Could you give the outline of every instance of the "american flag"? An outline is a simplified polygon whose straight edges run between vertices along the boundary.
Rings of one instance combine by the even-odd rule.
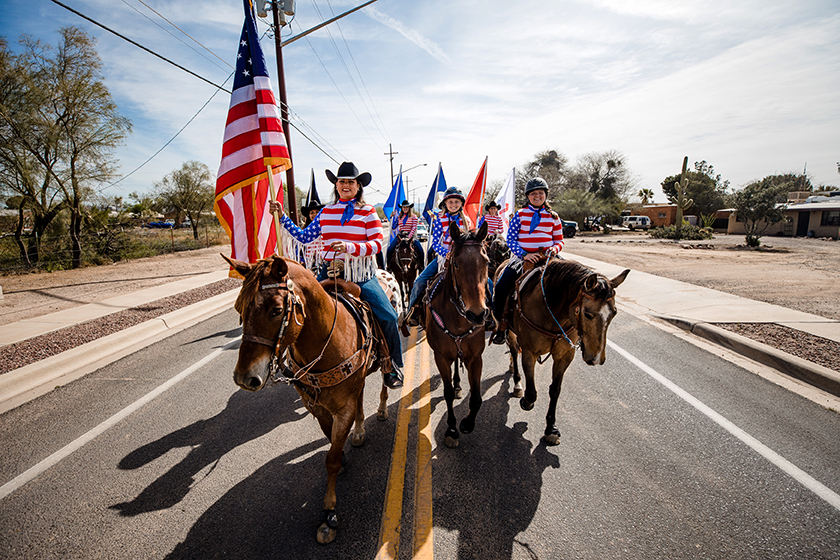
[[[292,165],[261,47],[257,30],[249,0],[244,0],[245,20],[239,44],[234,82],[224,136],[221,161],[216,184],[214,210],[231,241],[231,258],[252,263],[275,252],[277,242],[272,217],[267,209],[270,198],[267,165],[272,166],[278,201],[283,201],[281,173]]]

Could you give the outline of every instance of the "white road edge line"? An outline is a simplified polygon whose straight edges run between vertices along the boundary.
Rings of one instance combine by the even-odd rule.
[[[75,440],[46,458],[0,487],[0,499],[4,498],[35,478],[121,421],[217,357],[226,350],[231,349],[241,342],[237,339],[215,350],[119,412],[115,414]]]
[[[836,509],[840,512],[840,496],[836,493],[748,434],[731,422],[646,364],[611,341],[607,341],[608,346],[702,413],[762,456]]]

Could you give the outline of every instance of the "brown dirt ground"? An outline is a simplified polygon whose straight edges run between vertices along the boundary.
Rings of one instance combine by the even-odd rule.
[[[717,235],[711,240],[678,242],[654,239],[641,232],[624,232],[607,235],[584,233],[566,241],[565,251],[582,256],[760,301],[766,302],[835,320],[840,320],[840,300],[837,290],[840,285],[840,243],[831,240],[802,238],[763,237],[759,250],[747,248],[742,235]]]

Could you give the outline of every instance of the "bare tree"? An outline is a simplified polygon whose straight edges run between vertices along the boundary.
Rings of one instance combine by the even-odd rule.
[[[198,227],[202,214],[212,210],[215,192],[212,173],[206,164],[196,161],[188,161],[183,164],[181,168],[171,172],[155,185],[160,205],[167,209],[186,216],[190,221],[193,232],[194,239],[198,240]]]

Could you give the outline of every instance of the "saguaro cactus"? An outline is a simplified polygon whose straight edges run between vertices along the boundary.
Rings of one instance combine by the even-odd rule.
[[[676,200],[677,209],[676,214],[675,235],[677,239],[681,239],[681,232],[683,221],[683,212],[693,205],[693,199],[687,198],[687,188],[689,181],[687,177],[687,169],[688,157],[685,155],[683,163],[681,177],[680,181],[675,182]]]

